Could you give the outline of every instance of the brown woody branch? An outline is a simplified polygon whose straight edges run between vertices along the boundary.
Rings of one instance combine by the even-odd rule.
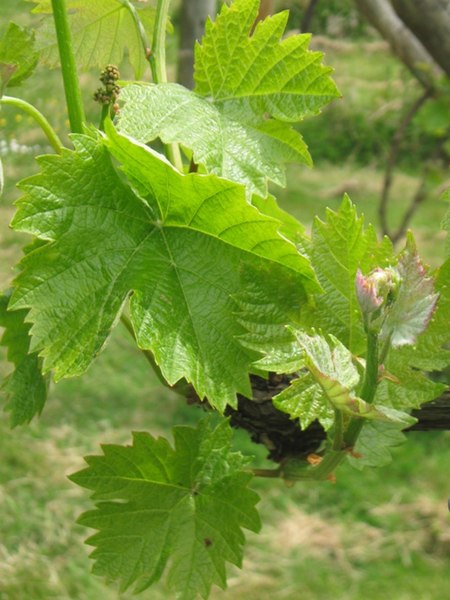
[[[269,458],[277,462],[293,457],[304,457],[316,451],[325,439],[326,435],[321,425],[316,420],[305,430],[300,429],[298,421],[290,419],[289,415],[276,409],[272,401],[272,397],[279,393],[289,385],[293,376],[270,374],[268,380],[252,375],[253,399],[248,399],[239,395],[237,409],[228,408],[226,413],[230,418],[232,426],[246,430],[254,442],[265,445],[269,452]],[[439,398],[426,404],[420,409],[416,410],[412,413],[419,421],[407,431],[450,430],[450,388]],[[192,403],[200,403],[198,398],[193,391],[188,401]]]

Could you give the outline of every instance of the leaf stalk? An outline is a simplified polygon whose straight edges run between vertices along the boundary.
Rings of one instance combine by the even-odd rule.
[[[152,72],[153,81],[157,84],[167,83],[166,55],[165,51],[166,35],[166,30],[170,0],[158,0],[153,34],[152,45],[149,60]],[[181,172],[183,172],[183,165],[179,145],[175,143],[171,143],[165,145],[168,158],[173,165]]]
[[[50,144],[56,153],[61,153],[64,146],[53,128],[45,117],[36,107],[24,100],[15,97],[3,96],[0,99],[0,104],[12,106],[21,110],[33,118],[40,127],[46,136]]]
[[[128,0],[119,0],[122,5],[128,10],[134,21],[142,44],[144,53],[152,71],[153,76],[153,68],[152,64],[151,57],[152,52],[150,44],[146,31],[140,18],[138,12],[133,4]]]

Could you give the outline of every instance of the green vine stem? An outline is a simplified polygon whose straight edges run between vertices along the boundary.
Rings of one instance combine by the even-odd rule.
[[[99,125],[99,129],[100,131],[104,131],[104,126],[106,118],[110,115],[110,106],[109,104],[107,105],[102,105]]]
[[[145,29],[139,16],[138,12],[133,4],[128,0],[119,0],[122,5],[128,10],[134,21],[140,37],[146,59],[149,63],[150,67],[152,70],[152,74],[154,77],[151,58],[152,50]]]
[[[60,61],[61,65],[66,102],[68,113],[71,131],[75,133],[82,133],[85,120],[84,111],[73,49],[72,43],[72,39],[67,16],[66,0],[52,0],[53,17],[56,31]]]
[[[168,12],[171,0],[158,0],[155,21],[152,44],[150,58],[150,63],[152,71],[152,75],[155,83],[167,83],[166,59],[165,48],[165,41],[167,21]]]
[[[149,60],[152,72],[152,76],[155,83],[167,83],[166,56],[165,50],[166,36],[166,30],[170,0],[158,0],[153,35],[152,45]],[[169,160],[180,172],[183,172],[183,164],[179,147],[176,143],[166,144],[166,149]]]
[[[366,366],[362,390],[359,396],[368,403],[371,404],[374,399],[378,382],[379,357],[378,344],[378,334],[374,333],[369,330],[367,333],[367,349]],[[347,447],[352,448],[356,442],[365,420],[361,418],[354,418],[351,421],[344,435],[344,442]]]
[[[337,451],[342,449],[343,445],[344,425],[344,420],[342,411],[335,408],[334,427],[333,450]]]
[[[55,152],[61,153],[63,145],[57,134],[48,121],[40,111],[31,104],[22,99],[6,96],[2,96],[0,99],[0,104],[12,106],[21,110],[34,119],[41,128]]]

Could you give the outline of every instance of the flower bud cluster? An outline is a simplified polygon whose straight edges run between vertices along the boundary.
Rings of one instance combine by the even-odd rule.
[[[120,88],[117,84],[117,80],[121,77],[118,68],[114,65],[107,65],[103,71],[101,72],[100,79],[104,87],[98,88],[93,97],[95,101],[103,105],[116,104],[120,92]]]

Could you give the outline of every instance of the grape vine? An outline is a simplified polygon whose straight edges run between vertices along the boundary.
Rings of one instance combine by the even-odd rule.
[[[35,0],[35,11],[45,18],[37,33],[11,23],[0,42],[1,105],[13,105],[35,118],[55,153],[37,158],[40,172],[18,183],[22,193],[11,227],[31,236],[10,288],[0,296],[0,324],[4,329],[2,340],[13,369],[1,386],[13,426],[29,422],[44,409],[49,380],[82,375],[103,349],[115,325],[122,320],[166,386],[189,385],[197,400],[223,416],[217,427],[207,417],[194,428],[174,426],[174,444],[145,432],[134,432],[132,446],[104,445],[102,455],[86,457],[87,467],[70,477],[76,484],[92,491],[95,508],[80,517],[81,524],[98,531],[87,540],[93,547],[94,572],[141,592],[163,576],[180,598],[208,597],[212,585],[226,587],[226,564],[242,565],[244,530],[259,531],[258,497],[249,486],[253,476],[275,477],[288,482],[331,479],[344,460],[359,469],[386,463],[390,447],[402,441],[401,431],[417,421],[410,412],[440,395],[446,387],[429,379],[425,373],[450,365],[447,323],[450,316],[450,252],[441,268],[430,271],[420,259],[412,233],[400,253],[366,225],[347,195],[337,211],[329,210],[325,221],[316,219],[310,236],[296,219],[282,210],[268,190],[269,183],[284,187],[286,163],[312,164],[311,156],[299,131],[303,118],[314,115],[340,95],[320,52],[309,51],[310,35],[284,36],[288,16],[286,11],[257,22],[259,0],[234,0],[207,22],[204,37],[195,49],[195,90],[168,81],[164,53],[170,1],[159,0],[151,7],[125,0]],[[315,454],[283,457],[273,470],[252,469],[251,459],[231,450],[232,430],[224,413],[239,410],[238,395],[252,399],[252,377],[273,374],[289,375],[290,385],[273,397],[274,408],[298,421],[303,430],[318,422],[327,437]],[[65,148],[46,118],[31,105],[4,92],[26,81],[39,61],[61,66],[70,125],[70,146]],[[107,93],[98,128],[86,121],[77,68],[101,66]],[[136,80],[119,82],[116,66],[127,49]],[[103,29],[117,32],[113,40],[97,45]],[[155,139],[164,143],[165,156],[151,147]],[[117,102],[118,114],[108,108]]]

